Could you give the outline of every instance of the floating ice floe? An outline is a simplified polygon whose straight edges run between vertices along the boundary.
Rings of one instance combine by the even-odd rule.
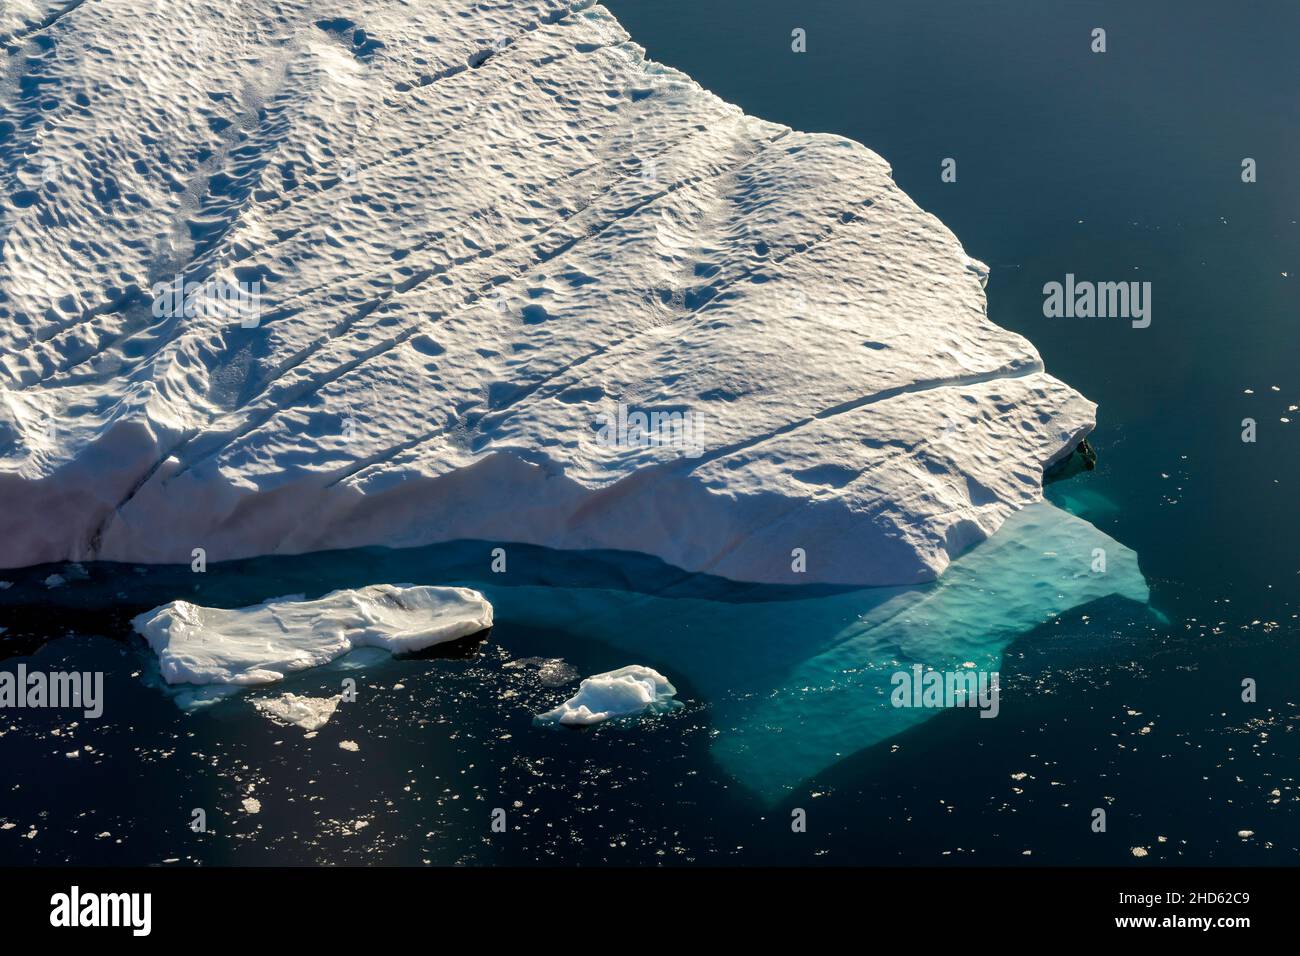
[[[328,723],[342,699],[342,695],[316,698],[286,693],[278,697],[259,699],[253,702],[255,708],[269,718],[278,723],[297,726],[308,732],[314,732]]]
[[[659,672],[641,665],[629,665],[616,670],[595,675],[582,681],[576,694],[552,710],[536,717],[539,722],[581,726],[596,724],[610,719],[669,709],[675,705],[676,688]]]
[[[375,544],[409,546],[464,538],[646,552],[678,567],[744,581],[886,585],[934,580],[961,551],[992,534],[1020,507],[1041,500],[1041,474],[1094,427],[1094,404],[1049,374],[1029,341],[988,321],[981,264],[898,187],[882,157],[842,136],[804,133],[742,113],[679,72],[650,61],[606,8],[580,0],[436,0],[349,8],[346,29],[303,3],[263,18],[234,15],[231,0],[152,5],[145,25],[131,0],[100,0],[58,8],[32,83],[0,85],[10,141],[0,147],[12,180],[0,237],[0,568],[78,559],[190,564],[197,541],[213,561]],[[13,20],[15,50],[43,19],[40,5]],[[255,312],[233,314],[212,289],[246,292]]]
[[[353,590],[338,590],[312,601],[291,597],[274,599],[254,606],[224,611],[177,600],[135,617],[132,624],[158,656],[160,674],[167,684],[259,685],[280,681],[286,674],[326,663],[357,648],[372,647],[395,653],[414,652],[480,632],[492,626],[492,607],[479,592],[464,588],[380,584]]]

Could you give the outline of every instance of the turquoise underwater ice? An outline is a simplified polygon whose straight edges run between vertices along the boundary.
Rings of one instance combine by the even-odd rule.
[[[1071,609],[1112,594],[1145,604],[1150,596],[1135,554],[1088,523],[1046,502],[1014,513],[995,536],[955,560],[937,582],[920,587],[863,589],[808,599],[736,603],[694,598],[670,598],[599,588],[485,587],[498,618],[586,634],[625,651],[629,663],[646,663],[687,682],[708,700],[717,734],[712,753],[729,774],[767,800],[778,800],[796,785],[840,759],[892,737],[937,713],[932,709],[894,707],[890,699],[892,674],[916,664],[943,672],[964,667],[996,672],[1006,647],[1021,634]]]
[[[182,597],[208,606],[241,607],[295,592],[314,597],[334,589],[382,582],[463,585],[481,590],[496,609],[492,639],[510,648],[512,629],[522,627],[553,636],[554,643],[536,651],[561,658],[571,651],[566,635],[612,648],[610,665],[642,664],[654,668],[678,685],[687,704],[705,708],[713,729],[712,756],[729,776],[767,801],[774,801],[844,757],[892,738],[940,712],[933,708],[893,707],[891,676],[919,664],[925,670],[998,672],[1004,650],[1019,636],[1073,608],[1113,595],[1145,605],[1150,596],[1135,554],[1084,520],[1046,502],[1016,511],[993,537],[956,558],[937,581],[921,586],[858,589],[745,585],[679,571],[648,557],[611,552],[563,552],[508,543],[509,573],[491,573],[491,555],[500,542],[465,541],[416,549],[370,549],[259,558],[213,565],[201,576],[177,566],[89,565],[75,584],[50,591],[40,583],[50,567],[26,571],[4,600],[73,603],[84,608],[130,605],[142,609]],[[186,711],[247,705],[243,688],[178,685],[160,688]],[[388,657],[388,652],[363,649],[274,685],[281,693],[311,682],[326,672],[362,669]],[[160,687],[153,655],[142,644],[144,682]],[[534,734],[570,732],[533,727]]]

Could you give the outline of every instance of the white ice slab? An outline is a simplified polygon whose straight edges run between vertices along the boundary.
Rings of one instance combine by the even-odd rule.
[[[618,669],[588,677],[581,682],[577,693],[553,709],[537,716],[537,721],[543,724],[555,723],[572,726],[589,726],[612,719],[637,715],[649,711],[660,711],[672,706],[677,689],[660,673],[642,665],[629,665]]]
[[[492,607],[477,591],[461,588],[379,584],[354,590],[338,590],[312,601],[282,597],[254,606],[230,610],[204,607],[178,600],[135,617],[133,624],[157,655],[162,679],[168,684],[260,685],[280,681],[289,673],[318,666],[360,647],[382,648],[393,653],[410,653],[477,633],[492,626]]]

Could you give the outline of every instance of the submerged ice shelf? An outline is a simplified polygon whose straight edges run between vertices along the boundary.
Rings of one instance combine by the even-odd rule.
[[[745,581],[887,585],[927,581],[1041,494],[1041,473],[1094,426],[1093,404],[1048,374],[1031,344],[987,320],[980,264],[896,186],[882,158],[843,137],[806,134],[742,114],[680,73],[649,61],[605,8],[585,2],[436,0],[413,6],[358,0],[344,18],[320,19],[312,2],[289,0],[266,17],[233,16],[229,0],[150,5],[100,0],[78,5],[38,5],[2,24],[25,82],[0,85],[0,500],[0,568],[79,559],[189,563],[198,547],[209,561],[382,543],[402,547],[463,538],[643,552],[681,568]],[[258,290],[256,322],[216,309],[158,309],[179,276],[182,282]],[[651,413],[690,415],[690,432],[647,443],[604,424]]]
[[[589,635],[678,678],[707,702],[716,734],[712,752],[729,774],[771,802],[842,758],[889,739],[935,714],[934,710],[893,706],[891,676],[919,664],[927,670],[998,672],[1005,649],[1019,636],[1074,608],[1111,597],[1146,604],[1150,595],[1135,553],[1082,520],[1045,502],[1026,507],[1009,518],[1003,532],[956,559],[940,580],[921,586],[861,589],[797,600],[741,602],[663,597],[602,588],[484,587],[502,620]]]
[[[1046,502],[1016,511],[1002,532],[958,557],[937,582],[884,588],[792,588],[744,585],[682,572],[640,556],[513,549],[509,574],[493,574],[484,560],[491,542],[459,542],[408,550],[373,549],[294,556],[271,556],[209,567],[192,599],[210,607],[244,608],[271,591],[346,592],[374,580],[444,581],[475,590],[492,606],[494,651],[485,655],[483,676],[490,679],[492,661],[507,657],[500,674],[510,688],[519,669],[535,670],[545,697],[502,715],[522,752],[529,752],[534,717],[573,696],[578,675],[565,660],[575,641],[602,646],[602,667],[635,660],[671,679],[685,705],[707,715],[712,753],[729,775],[770,803],[844,758],[892,738],[938,713],[931,709],[892,706],[892,675],[914,669],[1000,671],[1005,649],[1023,635],[1087,605],[1091,622],[1083,629],[1103,640],[1113,627],[1142,627],[1149,593],[1134,553],[1088,523]],[[197,588],[189,566],[136,567],[93,564],[67,586],[51,591],[43,587],[44,567],[15,572],[0,602],[43,607],[68,605],[85,614],[127,606],[150,607]],[[322,668],[289,672],[259,658],[250,666],[286,675],[269,686],[167,684],[144,673],[184,709],[202,708],[251,689],[257,700],[222,706],[246,708],[281,695],[302,698],[270,705],[286,718],[310,719],[340,691],[340,679],[368,666],[392,667],[395,683],[409,667],[449,676],[445,661],[391,661],[387,650],[353,651]],[[1023,683],[1002,683],[1001,715],[1023,706]],[[488,684],[466,693],[510,700],[501,687]],[[383,732],[380,726],[346,726],[349,735]],[[257,653],[285,657],[277,641]],[[218,670],[235,674],[242,670],[228,663]]]

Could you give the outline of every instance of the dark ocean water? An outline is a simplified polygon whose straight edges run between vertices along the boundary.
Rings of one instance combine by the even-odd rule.
[[[530,718],[574,689],[546,686],[528,658],[562,658],[582,675],[631,663],[611,640],[502,615],[492,633],[429,658],[378,661],[354,672],[362,693],[314,738],[269,722],[240,700],[188,715],[146,682],[148,658],[130,632],[130,616],[178,596],[222,606],[385,581],[474,584],[508,606],[510,587],[601,588],[676,597],[705,593],[734,604],[738,631],[752,602],[796,595],[685,579],[656,564],[607,555],[532,557],[507,585],[485,575],[484,543],[396,552],[371,550],[215,565],[206,573],[100,565],[0,573],[15,586],[0,592],[3,667],[104,670],[109,707],[100,721],[51,710],[0,713],[0,863],[841,863],[1294,863],[1300,860],[1300,546],[1296,485],[1300,339],[1300,68],[1294,55],[1300,7],[1291,3],[812,2],[757,0],[613,0],[608,5],[649,53],[758,117],[861,140],[891,162],[898,183],[990,266],[989,314],[1036,344],[1049,370],[1099,403],[1096,469],[1049,486],[1049,497],[1137,552],[1158,615],[1119,599],[1072,610],[1024,634],[1005,652],[999,719],[952,710],[834,764],[775,804],[762,801],[724,773],[712,754],[717,703],[672,673],[686,707],[656,720],[571,734],[534,728]],[[1070,274],[1098,281],[1151,281],[1152,326],[1138,330],[1121,320],[1044,318],[1042,285]],[[297,678],[286,689],[303,694],[336,692],[344,664]],[[1106,28],[1108,52],[1090,53],[1090,30]],[[807,30],[808,53],[790,52],[792,28]],[[1242,158],[1258,161],[1258,183],[1240,181]],[[489,831],[494,807],[507,809],[507,833]],[[807,833],[791,832],[792,808],[808,811]],[[1258,441],[1241,442],[1242,418],[1257,420]],[[940,181],[943,158],[957,159],[957,182]],[[207,811],[208,833],[189,830],[194,808]],[[1095,807],[1108,810],[1106,834],[1089,828]],[[1258,681],[1258,701],[1242,702],[1241,680]],[[50,590],[41,581],[56,570],[71,580]]]

